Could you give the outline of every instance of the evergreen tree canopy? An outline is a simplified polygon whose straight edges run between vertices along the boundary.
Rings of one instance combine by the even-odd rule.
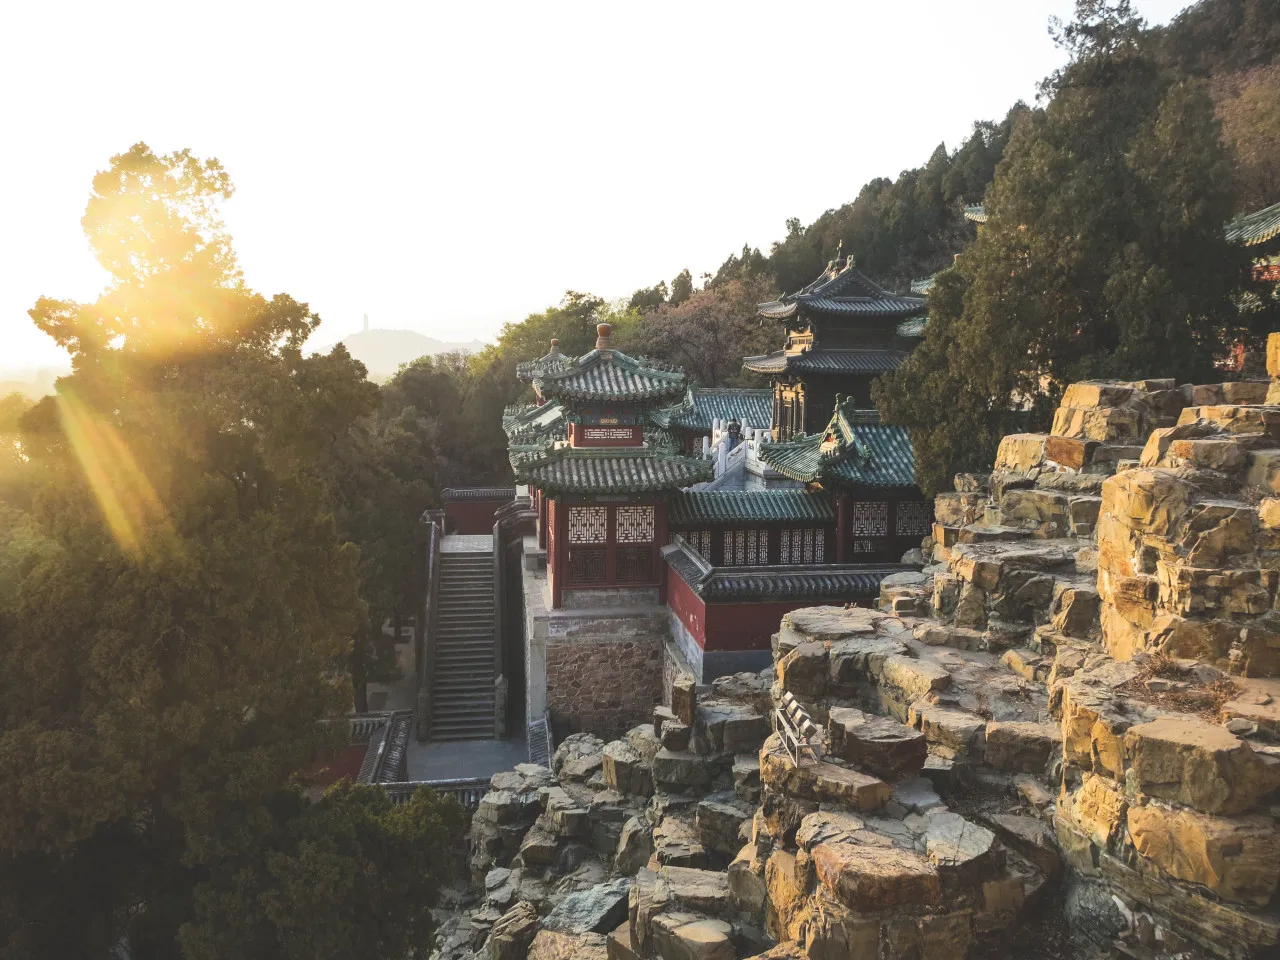
[[[1084,1],[1075,20],[1059,34],[1072,56],[1069,65],[1047,82],[1052,96],[1045,108],[1030,113],[1017,123],[986,199],[987,224],[930,295],[930,319],[923,346],[880,387],[876,401],[887,418],[912,428],[922,486],[940,490],[954,470],[989,465],[997,436],[1019,412],[1041,423],[1068,382],[1099,377],[1173,376],[1184,382],[1209,377],[1213,359],[1239,331],[1239,316],[1232,297],[1245,275],[1246,255],[1226,243],[1222,228],[1235,206],[1233,172],[1206,89],[1199,82],[1175,79],[1141,42],[1140,24],[1124,4]]]

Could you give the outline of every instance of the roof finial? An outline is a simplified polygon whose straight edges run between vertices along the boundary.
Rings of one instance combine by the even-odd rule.
[[[597,333],[596,350],[607,350],[611,349],[611,337],[612,325],[605,322],[597,323]]]
[[[837,249],[837,253],[836,260],[839,261],[843,258],[843,237],[838,242]]]

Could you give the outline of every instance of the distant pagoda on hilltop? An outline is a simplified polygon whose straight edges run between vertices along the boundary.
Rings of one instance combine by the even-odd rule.
[[[773,437],[782,442],[826,425],[839,393],[862,409],[871,407],[871,382],[880,375],[897,369],[923,332],[926,302],[922,297],[892,295],[856,269],[852,256],[831,261],[820,277],[798,292],[758,306],[760,318],[781,321],[788,333],[784,349],[768,354],[743,358],[745,369],[773,378]]]

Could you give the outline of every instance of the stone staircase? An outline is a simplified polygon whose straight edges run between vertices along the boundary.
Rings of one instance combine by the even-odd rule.
[[[434,670],[431,679],[431,739],[452,740],[491,738],[495,729],[494,606],[493,556],[486,552],[442,552],[438,600],[439,610],[434,648]]]

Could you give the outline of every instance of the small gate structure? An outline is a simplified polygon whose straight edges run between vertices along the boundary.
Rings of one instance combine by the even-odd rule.
[[[807,751],[810,757],[817,761],[817,756],[811,741],[819,732],[808,713],[790,692],[784,692],[778,707],[772,713],[772,724],[774,732],[778,734],[784,748],[796,764],[800,766],[803,754]]]

